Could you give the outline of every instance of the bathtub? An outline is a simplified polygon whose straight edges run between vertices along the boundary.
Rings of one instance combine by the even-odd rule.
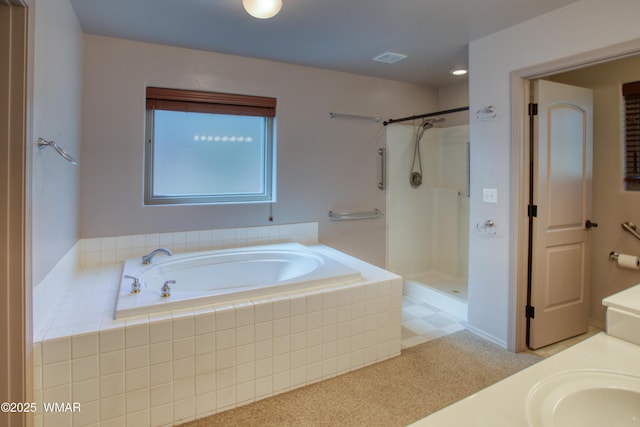
[[[46,401],[70,401],[72,391],[81,390],[72,396],[82,407],[82,413],[37,412],[34,425],[107,425],[164,426],[177,425],[245,405],[359,369],[399,355],[401,350],[402,277],[324,245],[312,243],[308,246],[290,245],[156,256],[150,266],[142,266],[139,258],[128,261],[124,271],[121,263],[108,262],[77,271],[64,294],[65,299],[47,320],[51,326],[34,344],[33,356],[34,400],[40,409]],[[165,310],[155,314],[132,304],[130,313],[142,313],[130,318],[125,310],[119,319],[113,320],[116,301],[142,302],[142,298],[157,299],[162,283],[146,283],[161,269],[176,277],[180,269],[174,262],[182,259],[193,266],[233,259],[241,253],[248,253],[247,259],[263,258],[260,262],[243,264],[242,270],[254,270],[272,258],[264,252],[284,257],[283,265],[292,259],[304,260],[301,270],[285,269],[284,280],[309,280],[297,290],[289,288],[290,283],[278,288],[266,288],[268,295],[253,297],[251,293],[227,295],[234,303],[206,302],[208,297],[188,302],[198,308],[170,309],[184,279],[178,278],[163,306],[152,310]],[[130,280],[125,281],[122,296],[119,291],[124,272],[142,276],[144,282],[141,294],[130,294]],[[339,275],[324,282],[316,274],[330,267]],[[140,256],[154,248],[135,249]],[[219,261],[199,261],[212,255]],[[357,270],[345,270],[344,265]]]
[[[119,319],[124,317],[221,303],[341,283],[361,281],[360,272],[326,255],[297,243],[280,244],[188,253],[170,256],[157,255],[149,265],[143,265],[140,258],[126,260],[122,273],[114,317]],[[142,289],[139,293],[132,293],[132,280],[124,276],[137,277]],[[166,281],[176,281],[169,284],[171,295],[163,297],[161,289]]]

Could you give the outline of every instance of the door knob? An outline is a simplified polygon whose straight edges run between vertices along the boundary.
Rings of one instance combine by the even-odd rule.
[[[586,229],[595,228],[599,227],[598,226],[598,224],[590,221],[591,220],[587,220],[585,224]]]

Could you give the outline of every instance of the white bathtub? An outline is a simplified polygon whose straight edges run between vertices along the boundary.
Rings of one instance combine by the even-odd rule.
[[[207,305],[327,285],[361,280],[360,272],[341,263],[337,260],[297,243],[282,244],[178,254],[168,257],[162,254],[155,257],[150,265],[143,265],[140,258],[126,260],[124,264],[116,306],[115,318]],[[131,293],[132,280],[124,277],[126,275],[137,277],[141,285],[141,293]],[[170,285],[170,297],[161,297],[161,288],[166,281],[176,281]]]

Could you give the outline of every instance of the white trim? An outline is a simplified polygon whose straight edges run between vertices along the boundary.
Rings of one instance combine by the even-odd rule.
[[[524,291],[520,286],[511,286],[509,290],[509,302],[508,349],[517,352],[525,350],[526,344],[526,324],[523,308],[526,304],[527,262],[527,252],[526,244],[528,237],[528,223],[522,218],[527,218],[527,208],[529,192],[527,182],[528,173],[527,152],[528,124],[522,108],[529,103],[530,92],[527,81],[520,77],[515,73],[511,73],[512,137],[512,183],[511,190],[510,223],[514,225],[510,234],[511,251],[514,255],[509,270],[510,283],[525,283]]]
[[[511,76],[511,95],[512,167],[511,175],[513,203],[516,206],[511,206],[510,222],[517,225],[511,228],[510,237],[513,253],[518,254],[510,259],[510,294],[508,348],[518,352],[525,349],[525,332],[524,325],[525,305],[521,302],[526,300],[527,275],[526,254],[527,235],[525,226],[527,221],[526,208],[523,198],[528,196],[527,180],[528,154],[526,147],[527,133],[522,131],[527,127],[524,119],[527,114],[528,94],[528,80],[539,78],[559,73],[582,68],[640,54],[640,39],[635,39],[630,41],[559,59],[512,71]],[[524,188],[524,194],[519,193]]]
[[[465,322],[464,326],[468,331],[472,333],[505,349],[508,349],[507,343],[506,341],[484,331],[476,328]]]
[[[6,167],[1,173],[7,186],[1,191],[4,205],[0,212],[0,221],[3,225],[2,240],[0,255],[3,259],[3,286],[1,302],[3,318],[0,334],[0,375],[7,379],[0,388],[0,400],[11,402],[28,402],[33,400],[33,387],[31,315],[31,288],[28,259],[31,247],[27,239],[30,235],[28,178],[29,160],[30,121],[33,32],[30,23],[33,19],[33,10],[23,0],[9,0],[0,3],[2,20],[9,30],[1,48],[5,74],[10,79],[3,82],[10,90],[0,91],[3,104],[0,131],[7,142],[0,150],[0,158]],[[33,426],[33,415],[21,413],[0,413],[0,424]]]

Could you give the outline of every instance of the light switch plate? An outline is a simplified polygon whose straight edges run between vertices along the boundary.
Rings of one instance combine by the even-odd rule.
[[[493,188],[483,188],[483,202],[488,203],[497,203],[497,189]]]

